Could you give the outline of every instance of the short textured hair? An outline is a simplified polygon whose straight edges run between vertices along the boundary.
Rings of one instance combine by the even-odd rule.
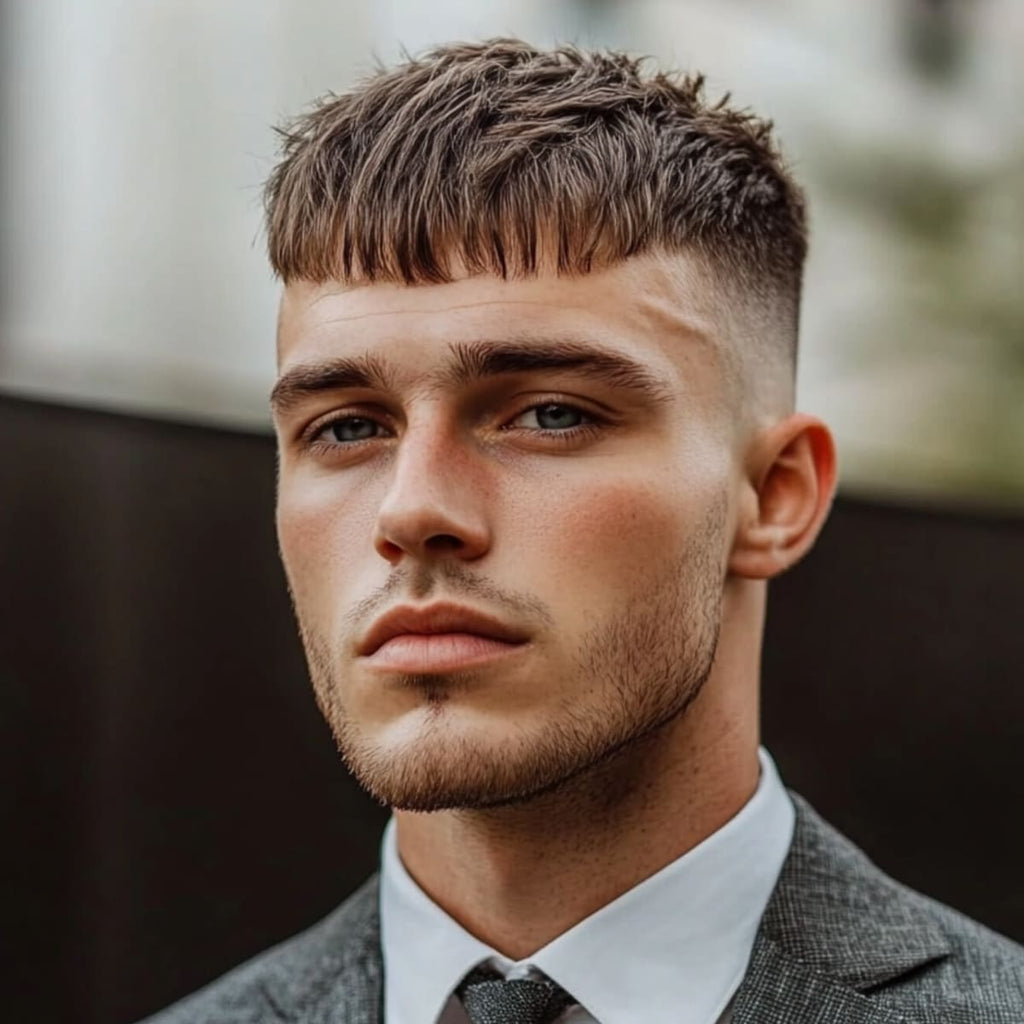
[[[465,273],[528,277],[549,266],[561,274],[582,274],[651,251],[696,253],[749,294],[795,330],[806,238],[803,195],[788,173],[772,137],[771,124],[722,101],[705,100],[703,77],[645,72],[643,61],[619,52],[593,52],[566,45],[542,51],[517,40],[497,39],[477,44],[450,44],[375,73],[344,94],[330,94],[280,129],[281,157],[265,188],[269,257],[281,279],[442,283]]]

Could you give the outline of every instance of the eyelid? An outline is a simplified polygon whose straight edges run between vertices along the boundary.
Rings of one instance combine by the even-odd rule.
[[[378,407],[362,406],[357,405],[333,410],[315,419],[302,429],[298,437],[299,442],[306,445],[316,442],[325,431],[336,423],[350,418],[365,419],[375,422],[387,429],[392,429],[392,417]]]
[[[595,410],[593,407],[596,403],[577,398],[571,398],[553,394],[540,397],[530,396],[530,400],[518,407],[518,411],[511,415],[506,422],[510,422],[520,417],[526,412],[548,406],[557,406],[572,409],[581,413],[591,420],[598,423],[607,424],[614,422],[614,418],[607,413]]]
[[[524,410],[538,405],[551,404],[564,405],[590,412],[594,416],[614,416],[615,408],[589,396],[585,397],[556,390],[545,392],[541,390],[532,390],[518,393],[510,397],[512,402],[522,400],[527,403],[523,406]]]

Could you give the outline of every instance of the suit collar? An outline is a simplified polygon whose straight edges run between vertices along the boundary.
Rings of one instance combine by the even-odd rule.
[[[765,1008],[778,1005],[781,1020],[876,1024],[907,1019],[864,995],[912,971],[950,955],[950,944],[920,898],[879,871],[863,853],[821,819],[800,796],[791,793],[797,814],[794,841],[756,937],[751,963],[736,1000],[734,1024],[774,1019]],[[782,1007],[791,1007],[789,1015],[781,1015]],[[805,1014],[796,1011],[806,1001]]]

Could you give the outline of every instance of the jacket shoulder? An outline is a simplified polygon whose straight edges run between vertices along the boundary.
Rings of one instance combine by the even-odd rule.
[[[791,792],[797,815],[795,839],[764,921],[766,934],[795,960],[822,972],[912,1021],[933,1024],[1019,1024],[1024,1021],[1024,947],[943,904],[889,877],[848,839],[820,818],[803,799]]]
[[[314,1008],[332,992],[344,999],[339,986],[360,990],[352,994],[358,1004],[351,1020],[376,1021],[377,985],[380,974],[378,901],[378,882],[375,875],[333,912],[312,927],[263,952],[193,994],[139,1024],[279,1024],[283,1021],[320,1019]]]

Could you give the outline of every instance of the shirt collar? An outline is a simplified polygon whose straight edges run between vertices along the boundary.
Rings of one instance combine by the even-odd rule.
[[[788,851],[793,833],[795,813],[769,754],[759,750],[761,773],[756,793],[729,822],[691,850],[549,943],[527,960],[514,965],[468,933],[429,898],[410,877],[398,857],[394,821],[389,822],[382,844],[381,897],[381,939],[385,970],[385,1004],[388,1024],[435,1024],[455,987],[472,967],[486,960],[519,973],[532,965],[571,993],[600,1024],[633,1024],[642,1005],[645,1024],[710,1024],[718,1019],[743,977],[760,921]]]

